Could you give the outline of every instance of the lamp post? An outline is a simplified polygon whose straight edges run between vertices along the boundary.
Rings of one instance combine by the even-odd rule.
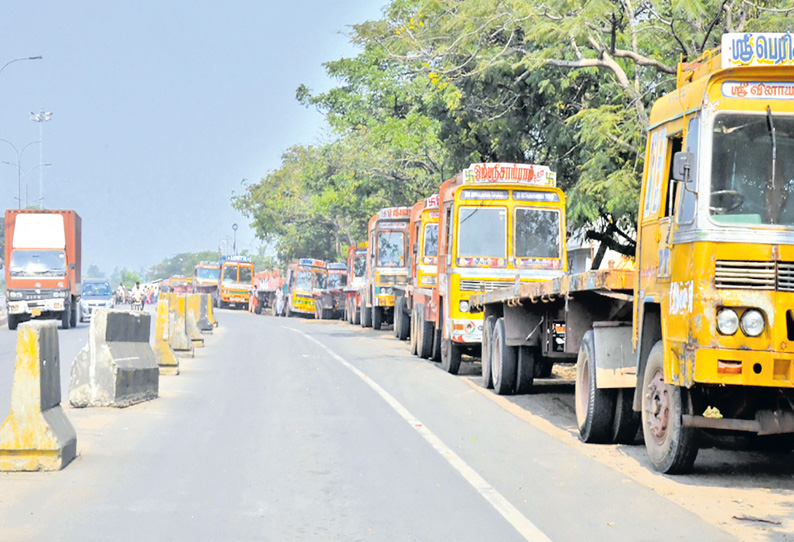
[[[43,123],[52,119],[52,112],[46,112],[42,107],[39,113],[30,112],[30,119],[39,124],[40,138],[41,143],[40,148],[39,164],[40,170],[39,178],[40,190],[39,200],[43,208],[44,199],[43,194],[43,175],[44,171],[43,162]]]
[[[27,148],[36,143],[40,143],[40,141],[34,141],[27,144],[20,150],[17,150],[16,146],[9,141],[4,139],[0,139],[0,141],[4,142],[11,146],[15,152],[17,156],[17,160],[16,165],[18,173],[18,204],[21,210],[21,160],[22,155]],[[9,165],[15,165],[13,164],[9,163]]]
[[[234,232],[233,251],[233,254],[237,255],[236,246],[236,232],[238,228],[238,226],[235,222],[232,226],[232,228]]]
[[[24,57],[16,58],[9,61],[4,64],[0,69],[0,75],[4,69],[9,65],[16,62],[20,61],[31,60],[39,60],[43,58],[41,55],[36,55],[38,56]]]

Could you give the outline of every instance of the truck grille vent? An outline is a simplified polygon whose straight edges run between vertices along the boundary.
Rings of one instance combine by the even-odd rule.
[[[719,260],[716,262],[715,277],[715,286],[719,289],[741,289],[774,290],[794,292],[794,262],[729,261]]]
[[[405,285],[408,283],[408,279],[407,275],[389,275],[381,273],[379,281],[380,284],[388,284]]]
[[[514,281],[493,281],[467,280],[463,279],[460,283],[460,287],[461,291],[483,292],[483,291],[488,292],[492,291],[512,285]]]

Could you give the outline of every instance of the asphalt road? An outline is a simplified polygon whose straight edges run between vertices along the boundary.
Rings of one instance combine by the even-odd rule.
[[[387,334],[340,323],[255,316],[247,312],[219,311],[220,326],[193,359],[181,359],[181,375],[161,378],[159,399],[124,409],[68,407],[68,366],[87,339],[87,325],[59,333],[64,407],[77,432],[79,457],[60,473],[0,473],[0,540],[340,540],[666,540],[728,540],[754,533],[761,539],[784,539],[773,527],[741,532],[697,511],[698,498],[715,500],[708,487],[689,507],[669,495],[669,477],[654,476],[641,464],[635,473],[610,457],[616,448],[575,444],[565,424],[566,389],[547,394],[535,408],[521,398],[505,401],[476,387],[477,365],[463,364],[471,376],[448,376],[431,363],[408,355],[408,347]],[[0,392],[0,410],[8,408],[13,372],[14,332],[0,332]]]

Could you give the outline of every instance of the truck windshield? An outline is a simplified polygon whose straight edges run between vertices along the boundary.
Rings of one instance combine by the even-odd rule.
[[[296,274],[295,289],[305,291],[310,291],[312,287],[312,275],[310,270],[304,269],[298,269]]]
[[[514,256],[520,258],[560,258],[560,216],[559,211],[555,210],[535,208],[516,208],[515,213],[515,239]]]
[[[438,224],[436,223],[425,224],[425,229],[423,241],[424,244],[423,249],[423,257],[434,257],[438,255]]]
[[[346,281],[342,281],[343,275],[339,274],[329,274],[328,277],[328,289],[337,289],[345,285]]]
[[[741,224],[794,225],[794,118],[769,111],[759,114],[721,114],[715,120],[713,134],[711,188],[709,204],[709,213],[714,221],[720,223]]]
[[[253,275],[251,267],[239,267],[239,283],[245,283],[250,284],[252,281],[252,275]]]
[[[66,272],[65,259],[64,251],[52,250],[16,250],[12,252],[9,268],[9,275],[18,277],[23,276],[65,276]]]
[[[238,270],[238,266],[234,265],[230,265],[223,268],[223,283],[232,282],[237,282]]]
[[[506,209],[502,207],[462,207],[459,213],[458,236],[458,257],[475,257],[506,258]]]
[[[399,267],[404,266],[404,241],[405,237],[404,232],[388,231],[378,233],[378,267]]]
[[[217,268],[197,268],[197,278],[202,279],[209,279],[216,280],[219,278],[220,270]]]
[[[325,273],[315,272],[314,287],[316,289],[326,289],[328,284],[328,275]]]
[[[353,273],[355,277],[359,278],[365,276],[366,266],[366,256],[364,255],[354,257],[353,264]]]

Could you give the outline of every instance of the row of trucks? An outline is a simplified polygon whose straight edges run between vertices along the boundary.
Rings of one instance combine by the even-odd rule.
[[[343,291],[348,283],[348,266],[344,263],[338,262],[326,263],[325,261],[311,258],[303,258],[291,261],[288,265],[286,279],[284,284],[285,300],[283,311],[277,315],[291,316],[300,315],[312,315],[317,319],[336,319],[341,318],[344,312],[344,300]]]
[[[794,450],[794,93],[790,34],[725,34],[720,54],[708,54],[696,63],[679,65],[676,90],[660,98],[652,108],[636,229],[636,252],[633,269],[596,269],[574,274],[567,273],[565,198],[547,167],[515,164],[476,164],[441,185],[438,195],[397,213],[405,226],[394,226],[394,210],[370,220],[365,286],[349,296],[348,321],[374,326],[391,319],[398,338],[410,337],[412,353],[441,361],[442,369],[456,374],[463,353],[482,357],[482,384],[500,394],[528,393],[536,379],[548,376],[556,362],[576,362],[575,407],[580,439],[592,443],[633,443],[640,430],[652,466],[665,474],[691,471],[704,433],[743,433],[759,448],[786,451]],[[382,249],[398,240],[398,231],[406,234],[402,250],[410,257],[398,265],[382,266]]]

